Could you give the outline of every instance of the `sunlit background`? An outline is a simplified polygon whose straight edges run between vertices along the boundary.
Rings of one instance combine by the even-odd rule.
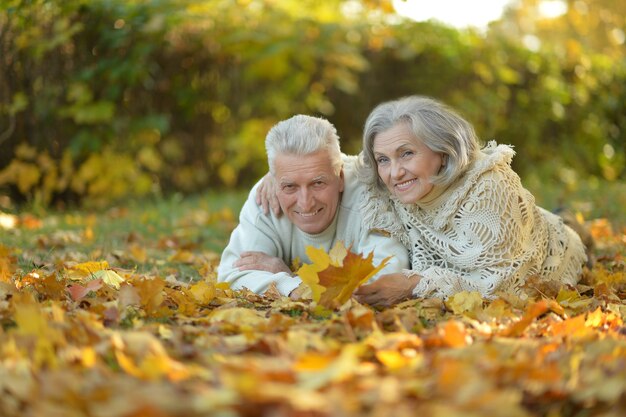
[[[399,15],[407,17],[417,21],[433,20],[459,28],[471,26],[479,28],[485,28],[488,23],[498,19],[501,17],[505,7],[514,0],[486,0],[478,1],[441,0],[435,1],[413,0],[393,0],[393,6]],[[559,3],[559,7],[565,4],[563,3],[554,1],[553,3]]]

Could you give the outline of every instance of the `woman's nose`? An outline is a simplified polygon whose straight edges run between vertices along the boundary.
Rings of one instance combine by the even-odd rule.
[[[405,172],[404,168],[401,163],[395,161],[391,163],[391,174],[393,178],[401,178],[404,174]]]

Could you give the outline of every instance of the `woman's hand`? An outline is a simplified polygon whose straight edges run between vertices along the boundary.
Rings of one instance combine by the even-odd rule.
[[[394,273],[381,276],[374,282],[370,284],[361,286],[355,291],[354,296],[359,302],[368,304],[372,306],[384,307],[388,307],[410,298],[415,287],[420,279],[420,275],[413,275],[408,277],[401,273]]]
[[[262,178],[256,193],[256,203],[262,207],[264,213],[267,215],[271,207],[273,213],[278,217],[281,215],[281,210],[277,195],[278,190],[277,189],[276,183],[272,175],[269,173]]]
[[[240,270],[256,270],[274,273],[285,272],[292,274],[290,269],[281,258],[271,256],[262,252],[254,251],[249,251],[245,252],[242,252],[239,259],[232,265]]]

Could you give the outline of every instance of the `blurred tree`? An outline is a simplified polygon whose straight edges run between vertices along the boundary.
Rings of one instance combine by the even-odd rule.
[[[107,204],[110,200],[165,190],[197,191],[206,187],[249,186],[267,169],[262,142],[271,125],[298,112],[326,117],[337,126],[345,151],[359,151],[362,125],[371,108],[382,101],[409,94],[433,95],[457,108],[473,122],[482,137],[521,146],[524,157],[513,160],[521,174],[534,173],[570,183],[573,176],[597,175],[610,179],[624,178],[626,75],[623,49],[624,5],[606,0],[570,1],[565,14],[548,19],[539,13],[542,4],[536,0],[523,0],[485,32],[455,29],[431,22],[414,22],[394,15],[390,0],[130,0],[0,0],[0,190],[21,199],[41,203],[79,201],[90,204]]]
[[[577,146],[561,147],[562,151],[573,154],[571,159],[581,161],[586,170],[598,174],[609,180],[614,180],[624,175],[626,164],[626,108],[624,80],[626,73],[626,3],[614,0],[520,0],[509,7],[501,20],[492,26],[493,34],[519,42],[527,48],[549,57],[556,57],[561,78],[542,71],[544,91],[552,96],[553,101],[550,110],[553,121],[544,140],[556,143],[576,143]]]

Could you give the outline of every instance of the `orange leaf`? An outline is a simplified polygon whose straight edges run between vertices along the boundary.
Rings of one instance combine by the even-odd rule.
[[[336,308],[344,304],[351,296],[354,290],[360,285],[368,280],[385,266],[389,258],[384,259],[377,267],[373,267],[373,252],[366,257],[361,254],[355,254],[344,248],[343,242],[338,242],[328,255],[322,250],[307,246],[307,254],[313,263],[300,268],[297,273],[312,290],[312,297],[318,304],[327,308]]]
[[[322,294],[319,303],[324,306],[329,307],[339,307],[347,301],[357,287],[367,281],[385,266],[389,258],[387,258],[377,267],[373,267],[373,252],[368,255],[367,258],[363,258],[361,254],[355,254],[349,251],[343,261],[343,267],[338,267],[330,266],[319,274],[319,283],[327,289]]]
[[[465,346],[471,343],[472,339],[468,334],[465,328],[461,323],[456,321],[451,320],[446,322],[442,328],[440,329],[442,338],[442,342],[447,346],[455,348]]]
[[[530,305],[521,319],[505,329],[502,333],[503,336],[520,336],[533,321],[548,311],[551,310],[559,314],[564,314],[563,308],[554,300],[541,300]]]
[[[575,317],[559,322],[553,323],[551,326],[551,331],[554,336],[559,336],[581,337],[591,333],[591,329],[585,326],[585,316],[586,315],[582,314]]]

